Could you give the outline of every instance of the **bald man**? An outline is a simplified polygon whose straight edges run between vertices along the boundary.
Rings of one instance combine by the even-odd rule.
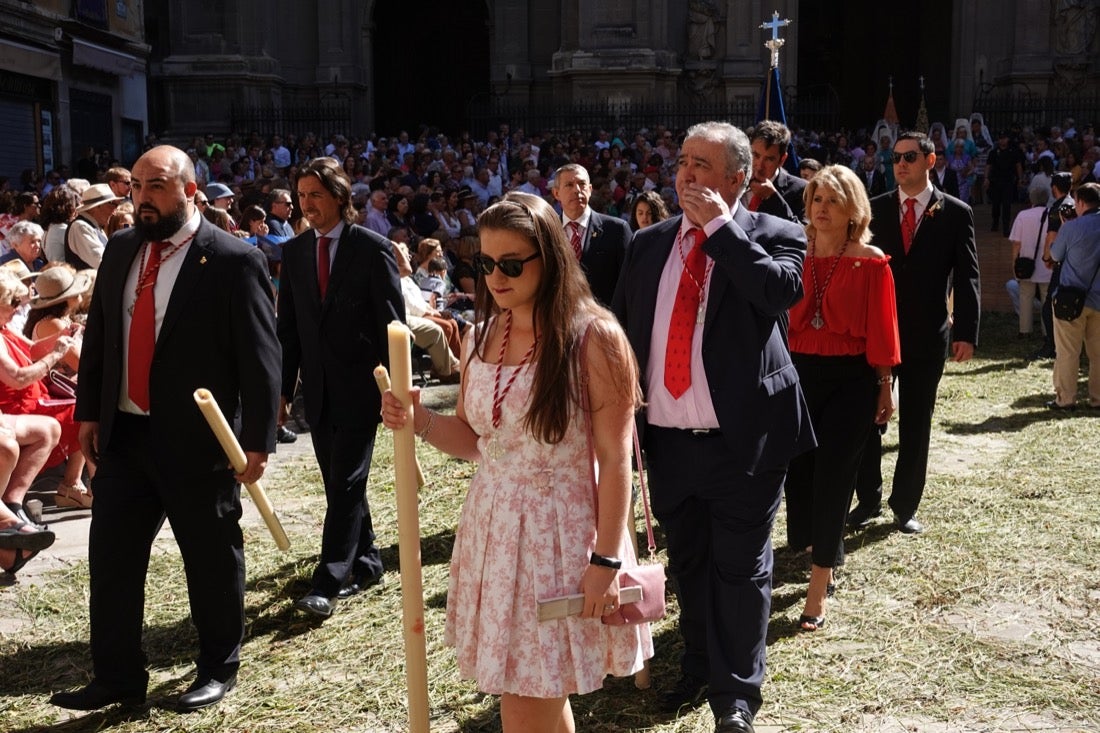
[[[162,145],[145,153],[132,168],[135,227],[117,235],[104,253],[84,336],[76,410],[83,453],[96,468],[94,509],[89,536],[91,649],[94,677],[85,688],[53,695],[52,704],[73,710],[91,710],[117,703],[143,704],[148,678],[141,644],[145,579],[152,542],[165,517],[169,520],[185,566],[193,623],[198,633],[197,678],[175,703],[179,710],[192,710],[218,703],[235,684],[244,629],[244,564],[239,483],[259,480],[274,446],[280,363],[272,296],[264,253],[217,229],[197,212],[193,202],[197,188],[193,166],[182,150]],[[246,469],[236,476],[191,396],[198,387],[209,389],[236,433],[248,459]]]

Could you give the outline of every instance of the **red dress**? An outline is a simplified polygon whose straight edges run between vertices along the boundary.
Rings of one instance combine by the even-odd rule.
[[[29,414],[49,416],[57,419],[62,429],[60,441],[45,464],[46,468],[55,466],[65,461],[69,455],[79,450],[79,424],[74,420],[75,400],[56,400],[51,397],[43,380],[38,380],[21,389],[16,389],[0,382],[0,410],[11,415]],[[13,333],[4,327],[0,332],[11,357],[20,368],[33,364],[30,351],[30,343],[24,338]]]
[[[789,310],[790,319],[788,338],[791,352],[827,356],[865,355],[870,366],[892,367],[900,363],[900,345],[896,314],[895,288],[888,258],[856,257],[842,257],[824,293],[821,306],[824,327],[816,330],[811,324],[816,308],[813,284],[809,262],[804,266],[803,275],[805,297]],[[815,261],[819,288],[833,263],[833,257],[816,257]]]

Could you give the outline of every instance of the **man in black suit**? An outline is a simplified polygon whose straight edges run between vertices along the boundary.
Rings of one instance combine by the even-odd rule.
[[[930,180],[934,188],[958,199],[960,193],[958,176],[955,170],[947,166],[947,159],[944,148],[936,146],[935,153],[936,160],[930,175]]]
[[[631,235],[630,227],[622,220],[594,212],[588,205],[592,187],[587,170],[579,164],[569,163],[556,170],[551,190],[554,197],[561,205],[563,214],[563,224],[567,238],[573,245],[594,295],[604,305],[610,304]]]
[[[96,468],[94,509],[89,536],[91,649],[95,679],[81,690],[54,694],[53,705],[86,711],[118,702],[140,704],[145,699],[148,676],[141,646],[145,578],[152,542],[167,516],[184,562],[193,621],[198,633],[197,679],[178,700],[179,709],[190,710],[217,703],[235,684],[244,629],[244,562],[239,482],[254,482],[262,476],[269,453],[274,449],[279,361],[272,297],[264,254],[206,222],[192,203],[197,188],[193,166],[181,149],[163,145],[146,152],[132,168],[135,226],[113,238],[103,257],[83,339],[76,407],[83,453]],[[235,476],[220,445],[193,400],[194,390],[208,388],[235,429],[248,461],[244,472]]]
[[[923,133],[907,132],[899,135],[893,149],[894,173],[898,188],[871,200],[873,243],[888,254],[895,283],[902,363],[895,369],[899,399],[899,427],[897,459],[890,502],[899,531],[918,534],[924,527],[915,517],[925,487],[932,418],[939,384],[950,345],[950,359],[964,363],[973,356],[979,325],[979,275],[972,210],[968,205],[933,188],[928,176],[936,161],[933,144]],[[867,444],[856,492],[859,504],[849,514],[849,525],[860,526],[881,512],[881,433],[873,430]],[[953,293],[953,313],[948,311],[948,297]]]
[[[788,155],[788,149],[791,138],[790,131],[781,123],[771,120],[763,120],[751,130],[752,172],[747,191],[743,194],[741,202],[753,211],[770,214],[793,221],[804,223],[805,206],[802,197],[807,182],[803,179],[789,174],[783,167]]]
[[[787,310],[802,297],[802,268],[807,242],[801,225],[749,211],[737,202],[745,187],[752,153],[745,133],[727,123],[709,122],[689,128],[679,158],[676,188],[684,214],[639,231],[633,240],[615,295],[613,309],[625,328],[640,365],[646,408],[640,420],[648,461],[653,508],[668,537],[670,567],[678,592],[685,649],[681,662],[682,677],[664,701],[670,711],[708,697],[720,733],[752,731],[752,719],[761,703],[772,572],[771,532],[790,458],[815,446],[807,409],[788,350],[785,329]]]
[[[878,165],[877,157],[873,155],[865,155],[861,160],[859,166],[859,174],[860,178],[863,182],[869,197],[874,197],[886,192],[886,183],[884,174],[879,170]]]
[[[282,394],[285,405],[292,401],[300,374],[307,421],[325,488],[327,503],[319,563],[313,574],[311,591],[294,604],[299,610],[323,617],[331,616],[338,598],[347,598],[381,580],[383,571],[365,491],[382,401],[370,371],[379,364],[388,364],[387,325],[393,320],[404,320],[404,306],[391,242],[354,222],[358,215],[351,201],[351,181],[338,162],[323,156],[300,168],[297,180],[299,206],[312,228],[284,244],[278,313],[278,332],[283,351]]]

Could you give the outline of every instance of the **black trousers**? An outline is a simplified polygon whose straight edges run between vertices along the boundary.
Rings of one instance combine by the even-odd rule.
[[[989,190],[992,207],[992,228],[996,229],[999,224],[1005,237],[1009,235],[1012,221],[1011,212],[1012,205],[1015,201],[1017,196],[1017,187],[1014,181],[1003,182],[991,181]]]
[[[898,398],[898,452],[889,506],[902,521],[912,518],[918,509],[925,488],[932,419],[939,382],[943,374],[945,361],[941,359],[905,361],[893,370],[897,378]],[[881,456],[881,433],[877,430],[870,430],[857,483],[856,495],[859,503],[877,506],[882,498]]]
[[[317,425],[311,425],[311,437],[325,488],[327,507],[324,524],[320,560],[312,579],[313,590],[330,598],[335,596],[346,579],[353,574],[375,577],[383,573],[382,561],[377,547],[366,492],[366,484],[372,460],[376,429],[363,430],[335,427],[323,418]]]
[[[709,682],[708,701],[717,715],[737,706],[755,715],[762,702],[760,691],[765,671],[767,630],[770,612],[773,559],[770,537],[781,496],[785,470],[775,470],[751,476],[733,470],[720,433],[696,435],[690,431],[649,426],[646,430],[646,445],[653,512],[667,533],[670,575],[674,581],[680,605],[679,625],[685,647],[681,663],[683,673]]]
[[[239,487],[229,469],[191,477],[177,468],[161,466],[154,461],[148,418],[118,412],[109,446],[103,446],[95,482],[95,498],[89,535],[91,647],[95,679],[112,688],[130,691],[146,689],[147,677],[141,641],[145,596],[144,587],[152,543],[166,516],[170,523],[184,563],[192,620],[199,637],[198,672],[223,681],[237,670],[244,631],[244,591],[245,575]]]
[[[868,436],[872,429],[879,388],[875,381],[875,372],[863,356],[826,356],[792,354],[792,359],[799,373],[799,380],[808,405],[818,444],[817,449],[792,459],[785,484],[788,546],[798,549],[813,545],[812,562],[819,567],[833,567],[844,562],[843,536],[845,521]]]

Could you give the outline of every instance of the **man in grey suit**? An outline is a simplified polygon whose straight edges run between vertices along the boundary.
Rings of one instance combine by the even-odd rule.
[[[179,709],[192,710],[215,704],[235,685],[244,630],[244,561],[239,482],[257,482],[274,447],[279,361],[272,296],[264,253],[217,229],[198,213],[193,202],[197,187],[193,165],[181,149],[161,145],[145,153],[133,167],[132,186],[136,225],[113,238],[103,257],[83,339],[76,404],[82,452],[96,468],[94,510],[89,534],[90,630],[94,679],[82,689],[54,694],[52,704],[69,709],[90,710],[117,703],[143,704],[148,680],[141,644],[145,580],[152,542],[167,516],[184,562],[192,617],[199,643],[196,680],[176,702]],[[194,390],[208,388],[237,433],[248,463],[237,476],[193,399]]]
[[[579,164],[571,163],[559,168],[555,173],[552,190],[555,199],[561,204],[566,237],[574,246],[593,293],[599,302],[606,306],[610,304],[631,236],[631,228],[620,219],[597,213],[587,205],[593,188],[587,170]]]
[[[669,711],[707,699],[716,718],[716,733],[749,733],[761,700],[773,562],[770,536],[790,459],[816,445],[807,409],[786,343],[786,311],[803,296],[802,268],[807,242],[801,225],[749,211],[737,202],[745,188],[751,152],[746,134],[728,123],[708,122],[691,127],[680,151],[676,187],[684,214],[640,230],[633,241],[612,303],[640,364],[646,406],[640,420],[652,492],[652,506],[668,537],[670,568],[680,600],[680,628],[684,641],[680,680],[663,701]]]

